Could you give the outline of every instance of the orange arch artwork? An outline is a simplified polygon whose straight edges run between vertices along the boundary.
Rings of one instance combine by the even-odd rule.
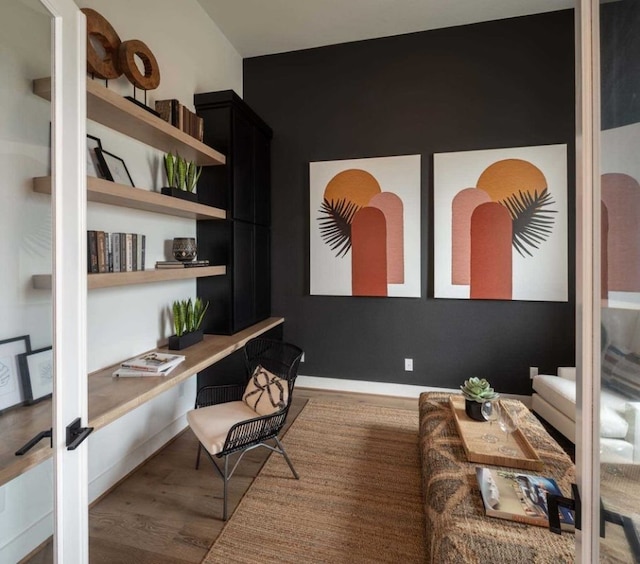
[[[320,295],[338,295],[392,297],[420,297],[420,216],[420,155],[317,162],[310,163],[310,293]]]
[[[545,146],[434,154],[434,296],[447,298],[558,301],[568,300],[567,197],[566,144]]]
[[[636,179],[629,175],[620,173],[608,173],[601,176],[601,191],[603,220],[602,225],[602,252],[601,261],[603,270],[602,275],[603,298],[608,297],[608,292],[640,292],[640,221],[640,185]]]

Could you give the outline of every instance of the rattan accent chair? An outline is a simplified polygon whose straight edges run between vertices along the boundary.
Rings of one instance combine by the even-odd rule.
[[[285,422],[289,409],[302,352],[297,346],[280,341],[261,337],[257,337],[247,342],[244,348],[244,353],[247,375],[245,382],[237,385],[205,386],[198,391],[194,409],[187,413],[187,422],[199,441],[196,465],[198,470],[202,449],[207,454],[224,483],[223,504],[223,520],[227,521],[227,486],[244,454],[253,449],[261,446],[284,456],[295,478],[299,477],[278,436]],[[267,414],[256,403],[260,395],[272,412]],[[229,457],[239,452],[233,466],[229,472]],[[259,376],[268,375],[270,385],[265,385],[266,379],[259,380]],[[223,465],[216,462],[215,458],[224,460]],[[274,445],[266,444],[273,439]]]

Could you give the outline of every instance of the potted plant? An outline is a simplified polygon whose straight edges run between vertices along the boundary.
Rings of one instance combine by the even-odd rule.
[[[188,161],[179,155],[175,155],[170,152],[164,155],[164,165],[168,186],[161,189],[161,193],[167,195],[191,201],[197,201],[197,197],[195,190],[198,181],[202,171],[202,167],[198,167],[194,161]]]
[[[203,340],[203,332],[200,328],[205,314],[209,306],[209,302],[204,303],[198,296],[193,303],[191,299],[174,301],[172,306],[173,322],[175,334],[169,337],[169,350],[181,350]]]
[[[485,421],[481,411],[483,402],[495,400],[500,395],[492,388],[487,380],[483,378],[472,377],[465,381],[464,385],[460,387],[465,398],[465,413],[472,419],[479,421]]]

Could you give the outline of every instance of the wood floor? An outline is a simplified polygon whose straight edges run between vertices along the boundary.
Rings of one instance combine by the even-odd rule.
[[[90,564],[173,564],[200,563],[223,528],[222,514],[222,482],[206,457],[202,458],[200,469],[196,471],[194,467],[198,441],[188,429],[91,506],[89,524]],[[297,388],[287,422],[288,428],[311,397],[336,402],[356,402],[418,410],[418,400],[341,392],[331,392]],[[231,514],[268,457],[269,450],[261,448],[252,451],[244,457],[229,484],[229,516]],[[51,542],[26,562],[33,564],[53,563]],[[286,438],[282,441],[286,449]]]

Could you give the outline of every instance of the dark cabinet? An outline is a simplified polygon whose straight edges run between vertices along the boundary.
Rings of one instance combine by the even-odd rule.
[[[194,99],[197,113],[204,118],[204,142],[216,147],[227,156],[226,166],[210,167],[203,171],[198,187],[200,202],[226,209],[228,220],[220,222],[199,221],[197,225],[198,256],[209,259],[213,264],[227,264],[227,276],[198,279],[198,295],[211,303],[204,330],[209,333],[234,333],[270,316],[271,310],[270,264],[270,155],[271,129],[232,91],[195,94]]]

